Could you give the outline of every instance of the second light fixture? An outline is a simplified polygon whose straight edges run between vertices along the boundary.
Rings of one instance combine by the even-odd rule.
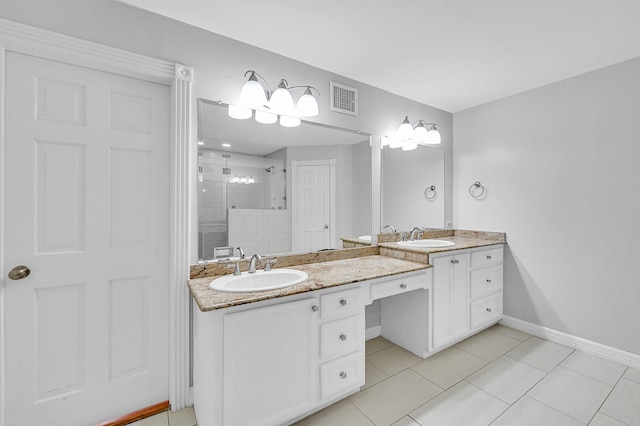
[[[397,130],[394,138],[390,141],[389,146],[391,148],[401,148],[404,150],[413,150],[419,145],[435,145],[441,143],[441,136],[438,129],[439,125],[422,120],[418,120],[412,124],[406,115],[405,118]]]

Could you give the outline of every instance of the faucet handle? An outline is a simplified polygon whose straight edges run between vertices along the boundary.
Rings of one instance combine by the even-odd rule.
[[[271,265],[276,263],[279,261],[275,258],[270,258],[272,259],[266,259],[266,263],[264,269],[264,271],[271,271]]]
[[[239,262],[230,262],[226,264],[227,268],[234,268],[234,270],[233,275],[237,275],[235,276],[241,275],[240,266]]]

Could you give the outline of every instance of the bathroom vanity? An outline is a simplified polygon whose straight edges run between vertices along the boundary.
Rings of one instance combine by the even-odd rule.
[[[369,248],[367,253],[386,253],[286,267],[302,270],[309,275],[308,281],[288,288],[266,292],[232,294],[210,290],[207,285],[214,277],[191,279],[189,284],[198,306],[194,319],[194,403],[199,424],[213,426],[289,424],[358,390],[365,381],[365,306],[380,298],[381,306],[381,336],[424,358],[499,321],[502,314],[502,242],[486,240],[474,245],[459,237],[456,246],[435,250],[402,249],[392,242]]]

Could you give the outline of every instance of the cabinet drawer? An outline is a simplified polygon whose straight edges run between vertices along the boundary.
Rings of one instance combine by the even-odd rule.
[[[493,264],[501,263],[503,259],[503,247],[494,248],[485,250],[473,251],[471,254],[471,267],[474,268],[480,267],[489,266]]]
[[[502,265],[480,269],[472,271],[470,277],[470,296],[472,300],[495,292],[501,290],[503,286],[503,270]]]
[[[370,285],[371,300],[374,300],[414,290],[425,287],[425,283],[427,279],[427,275],[416,275],[405,278],[400,278],[374,284]]]
[[[501,292],[478,300],[471,303],[471,328],[476,329],[485,324],[499,319],[502,315],[502,302],[503,294]]]
[[[324,364],[320,366],[320,395],[322,399],[335,395],[354,387],[364,385],[364,353],[361,351],[355,353]]]
[[[358,350],[364,341],[364,315],[356,315],[324,324],[320,328],[320,355],[321,359],[330,358]]]
[[[321,318],[323,319],[341,317],[357,313],[364,307],[364,301],[362,299],[361,289],[359,287],[353,289],[345,290],[320,296],[320,302]]]

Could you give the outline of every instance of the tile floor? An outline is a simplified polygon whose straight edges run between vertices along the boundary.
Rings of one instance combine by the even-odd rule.
[[[545,425],[640,426],[640,371],[568,348],[503,326],[498,325],[424,360],[380,337],[368,341],[366,345],[366,382],[361,391],[299,422],[295,426],[449,426],[500,426]],[[163,413],[132,424],[138,426],[195,426],[196,420],[192,407],[175,413]]]

